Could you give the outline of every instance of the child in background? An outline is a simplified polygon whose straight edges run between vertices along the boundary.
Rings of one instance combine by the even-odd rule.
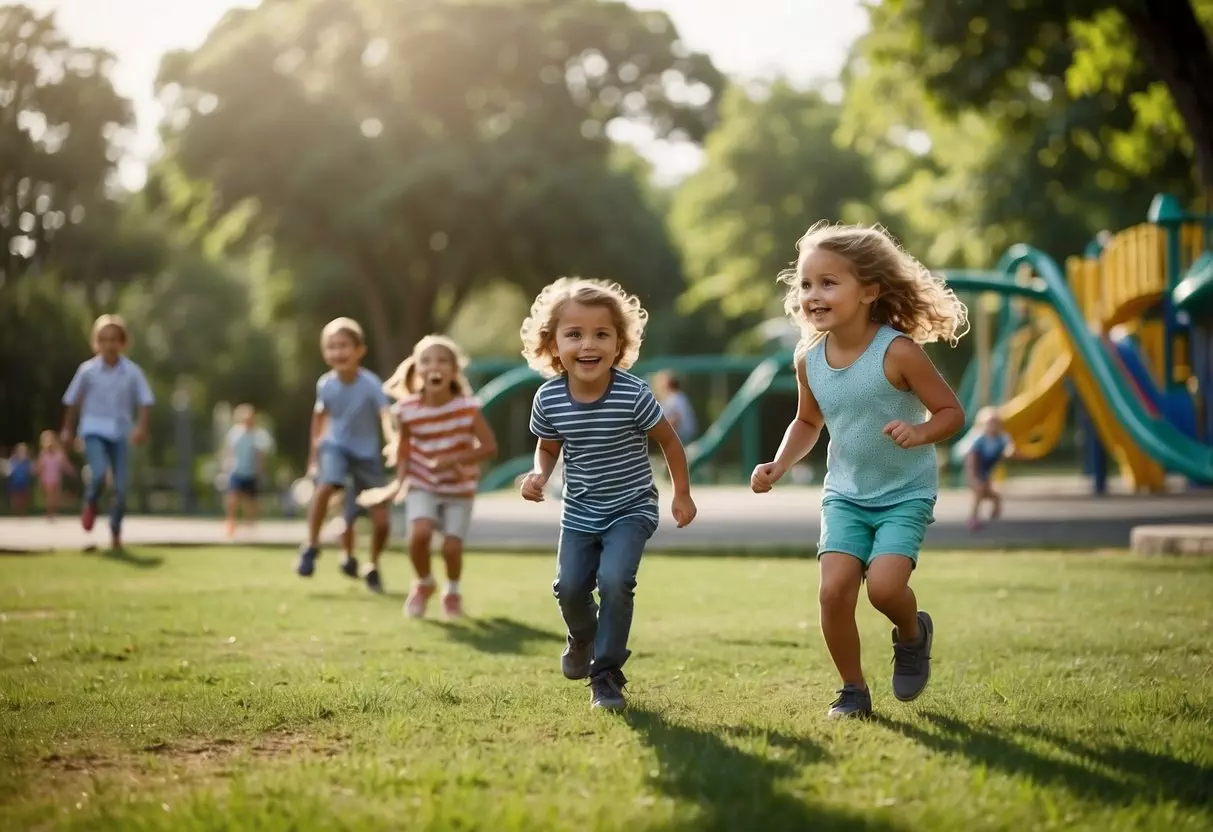
[[[1015,452],[1013,440],[1003,429],[1002,421],[996,408],[986,407],[978,412],[977,421],[982,430],[967,453],[965,464],[967,481],[973,496],[970,514],[967,523],[969,530],[976,531],[982,526],[979,515],[982,504],[988,500],[991,504],[991,519],[996,520],[1001,516],[1002,502],[1001,495],[994,491],[992,478],[1002,460],[1013,456]]]
[[[14,516],[24,516],[28,514],[35,471],[34,464],[30,457],[28,444],[22,442],[14,446],[13,453],[9,459],[8,490]]]
[[[693,406],[688,396],[681,388],[681,384],[677,377],[667,371],[662,371],[655,379],[656,393],[664,414],[684,445],[690,443],[698,434],[697,422]]]
[[[40,451],[36,464],[36,472],[43,495],[45,513],[48,521],[52,521],[56,518],[62,495],[62,481],[64,473],[76,474],[75,468],[62,448],[54,431],[45,429],[40,436]]]
[[[394,439],[388,411],[389,403],[379,376],[359,365],[366,352],[363,330],[355,320],[342,317],[329,322],[322,331],[321,344],[324,360],[331,369],[318,379],[312,420],[309,471],[315,471],[317,484],[310,502],[308,518],[308,540],[301,546],[296,571],[302,577],[312,577],[319,554],[319,539],[331,498],[337,489],[352,487],[355,493],[383,486],[385,478],[381,455],[382,448],[381,429],[388,431],[388,441]],[[368,588],[375,592],[383,592],[379,561],[390,530],[387,505],[378,505],[371,510],[373,529],[370,555],[371,563],[364,576]],[[358,562],[350,553],[340,563],[341,571],[349,577],[358,577]]]
[[[393,458],[397,465],[399,482],[407,483],[406,513],[410,556],[417,576],[403,609],[408,617],[422,617],[437,585],[431,571],[431,538],[436,527],[443,535],[442,554],[448,583],[441,599],[444,612],[449,618],[462,616],[461,582],[463,543],[468,533],[479,476],[479,464],[497,454],[497,439],[483,416],[464,373],[468,361],[454,341],[436,334],[421,339],[385,386],[385,391],[397,401],[394,410],[398,418],[398,441]]]
[[[256,425],[256,409],[250,404],[240,404],[233,413],[233,424],[226,435],[224,445],[223,467],[228,473],[228,485],[225,497],[226,519],[226,535],[230,539],[236,535],[238,511],[242,508],[245,520],[250,527],[256,523],[258,515],[258,491],[259,479],[264,475],[266,459],[271,445],[270,436]]]
[[[112,484],[113,494],[109,519],[113,549],[121,549],[121,527],[125,511],[128,474],[128,444],[141,444],[147,437],[149,414],[154,398],[142,369],[123,354],[129,348],[130,338],[126,324],[120,316],[107,314],[99,317],[93,325],[91,341],[96,356],[81,364],[64,394],[63,403],[66,407],[61,437],[64,447],[70,447],[73,439],[73,426],[79,413],[78,433],[83,440],[89,469],[81,517],[82,526],[87,531],[92,531],[98,510],[98,502],[108,473]],[[132,412],[137,410],[138,414],[132,428]]]
[[[647,318],[639,300],[616,284],[601,281],[561,278],[540,291],[520,332],[528,365],[551,379],[542,385],[532,401],[531,430],[538,437],[533,471],[521,480],[521,494],[526,501],[543,502],[544,488],[562,451],[565,468],[557,577],[552,586],[567,628],[567,645],[562,657],[562,671],[568,679],[590,678],[591,708],[621,709],[627,705],[623,695],[637,574],[644,548],[659,523],[658,495],[647,450],[649,436],[661,445],[673,486],[672,515],[680,529],[696,517],[684,448],[644,380],[625,371],[637,360]],[[602,609],[593,600],[596,585]]]
[[[869,601],[891,621],[894,658],[892,685],[895,697],[906,702],[919,696],[929,680],[934,625],[908,585],[937,499],[938,479],[935,444],[953,435],[965,422],[961,405],[919,344],[942,339],[954,343],[966,327],[966,308],[946,286],[879,229],[821,223],[814,226],[799,240],[796,268],[779,275],[788,286],[784,309],[802,330],[795,354],[799,406],[773,461],[756,466],[750,482],[755,493],[766,493],[788,470],[811,451],[825,426],[830,434],[821,510],[819,603],[823,637],[843,683],[829,711],[830,717],[869,716],[872,698],[862,670],[855,613],[858,594],[866,578]]]

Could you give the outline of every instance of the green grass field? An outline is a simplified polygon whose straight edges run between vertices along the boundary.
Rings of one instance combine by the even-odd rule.
[[[294,577],[288,550],[138,549],[123,559],[74,553],[0,557],[0,827],[7,829],[619,829],[753,830],[808,829],[1205,830],[1213,827],[1213,561],[1136,560],[1128,556],[926,554],[914,584],[937,626],[932,685],[917,703],[901,704],[891,698],[889,627],[863,600],[859,612],[877,717],[865,723],[834,723],[822,718],[837,685],[816,625],[816,568],[811,560],[650,557],[642,566],[630,663],[631,709],[623,715],[589,711],[586,686],[560,677],[561,621],[550,591],[552,557],[473,556],[464,582],[469,618],[459,623],[405,621],[399,613],[408,576],[402,556],[385,561],[389,597],[374,597],[338,574],[331,554],[311,582]]]

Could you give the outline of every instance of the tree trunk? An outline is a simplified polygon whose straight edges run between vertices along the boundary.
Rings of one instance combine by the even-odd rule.
[[[1167,86],[1186,125],[1194,147],[1195,161],[1201,183],[1206,190],[1213,189],[1213,50],[1189,0],[1141,0],[1121,5],[1120,9],[1133,31],[1144,59],[1157,77]]]

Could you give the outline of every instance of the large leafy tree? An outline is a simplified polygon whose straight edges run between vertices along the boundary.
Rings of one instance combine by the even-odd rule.
[[[426,331],[445,328],[474,289],[504,281],[531,291],[562,272],[619,278],[651,299],[679,292],[677,259],[634,177],[610,165],[609,123],[618,117],[645,121],[657,135],[701,139],[710,124],[721,77],[704,56],[687,53],[665,14],[639,12],[620,2],[567,0],[265,0],[257,9],[230,12],[197,51],[166,56],[159,85],[169,111],[164,132],[169,156],[186,176],[207,182],[216,215],[249,206],[248,236],[271,235],[277,263],[292,280],[278,300],[299,319],[352,313],[365,317],[379,365],[393,364]]]
[[[864,207],[873,197],[867,162],[856,150],[834,144],[841,108],[823,99],[817,90],[798,90],[780,81],[758,92],[732,87],[723,98],[720,124],[707,140],[705,165],[678,188],[671,207],[670,226],[683,251],[689,285],[682,302],[685,310],[713,309],[717,312],[705,321],[718,339],[742,333],[780,307],[775,277],[795,256],[794,242],[819,218],[838,221],[870,218]]]
[[[56,28],[52,14],[41,15],[25,5],[0,6],[0,284],[24,276],[36,261],[43,271],[56,243],[67,243],[74,231],[79,239],[91,237],[106,223],[90,216],[108,212],[106,187],[114,167],[113,138],[132,123],[130,103],[116,93],[109,78],[114,56],[102,50],[82,48],[69,43]],[[76,283],[99,274],[78,268],[71,277]]]
[[[910,50],[903,54],[939,101],[952,110],[1004,106],[1006,119],[1014,125],[1024,111],[1015,104],[1034,106],[1026,97],[1047,91],[1053,78],[1066,78],[1069,93],[1077,99],[1105,93],[1131,107],[1129,124],[1109,124],[1114,134],[1087,142],[1090,154],[1108,152],[1123,166],[1141,173],[1153,172],[1173,148],[1182,150],[1194,161],[1203,187],[1213,188],[1213,56],[1209,37],[1213,27],[1213,3],[1208,0],[1078,0],[1062,3],[1055,0],[1021,0],[999,5],[971,0],[887,0],[884,11],[911,35]]]

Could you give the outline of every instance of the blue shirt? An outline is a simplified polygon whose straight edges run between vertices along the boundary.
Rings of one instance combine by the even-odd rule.
[[[321,376],[317,383],[315,413],[327,413],[328,420],[319,444],[321,448],[336,448],[358,459],[370,460],[379,459],[383,444],[381,437],[381,410],[389,406],[389,399],[378,376],[365,368],[359,368],[357,377],[348,384],[342,382],[336,371],[330,371]]]
[[[561,441],[564,463],[562,526],[571,530],[598,535],[624,517],[642,518],[656,528],[659,520],[657,493],[648,452],[647,434],[664,416],[648,385],[641,379],[615,367],[607,391],[593,403],[576,402],[569,394],[567,377],[561,376],[544,383],[534,396],[530,425],[531,433],[542,439]]]
[[[679,437],[684,443],[692,440],[699,433],[695,413],[689,398],[683,390],[676,390],[671,392],[662,403],[663,410],[677,422],[676,431]]]
[[[976,455],[978,476],[983,479],[987,479],[1003,458],[1005,453],[1011,442],[1010,437],[1004,433],[993,435],[982,433],[974,441],[969,453]]]
[[[825,350],[828,335],[809,348],[804,358],[808,384],[821,410],[829,436],[827,471],[823,484],[823,498],[838,497],[865,507],[886,507],[914,499],[936,499],[938,489],[938,462],[933,444],[903,449],[882,433],[884,426],[897,419],[913,425],[927,421],[927,409],[913,392],[897,389],[887,378],[884,367],[887,350],[894,340],[905,335],[892,327],[881,326],[864,352],[847,367],[834,368],[827,362]]]
[[[254,478],[257,474],[257,455],[268,451],[271,445],[270,437],[259,428],[250,429],[241,423],[230,428],[227,437],[227,443],[232,459],[232,475],[244,478]]]
[[[63,404],[69,406],[80,405],[78,433],[81,437],[94,436],[114,441],[125,440],[133,426],[134,411],[138,408],[154,404],[154,398],[144,374],[138,365],[121,355],[115,365],[109,365],[98,355],[80,364],[63,397]]]
[[[24,459],[11,461],[11,466],[9,472],[9,482],[10,490],[15,490],[19,491],[27,489],[31,483],[33,478],[33,461],[28,458]]]

